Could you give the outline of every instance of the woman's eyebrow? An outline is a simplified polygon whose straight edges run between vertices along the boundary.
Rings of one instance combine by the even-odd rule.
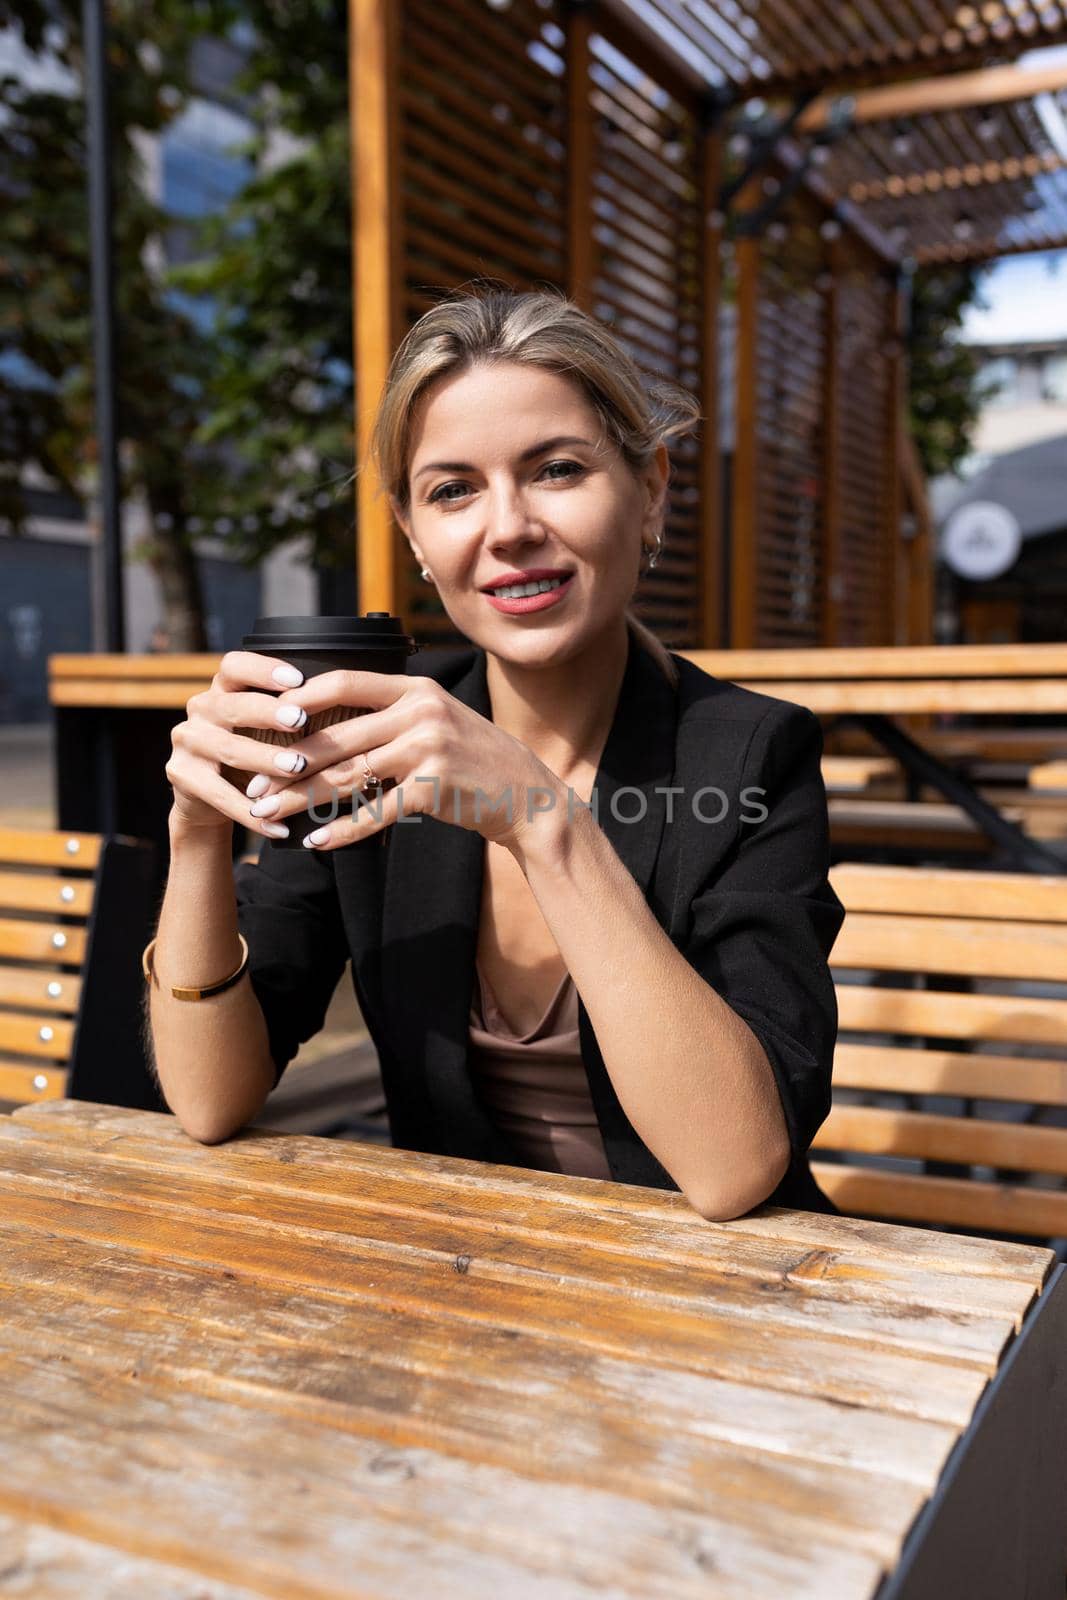
[[[530,447],[520,455],[519,460],[525,462],[551,450],[565,446],[578,445],[593,448],[589,441],[578,436],[564,436],[549,438]],[[475,470],[470,463],[458,462],[429,462],[414,474],[415,480],[428,472],[438,471],[459,472],[470,472]]]

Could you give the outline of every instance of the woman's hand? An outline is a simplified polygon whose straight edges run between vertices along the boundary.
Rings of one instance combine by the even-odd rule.
[[[403,817],[434,815],[511,848],[538,823],[545,828],[566,815],[567,791],[559,779],[521,742],[449,694],[435,680],[424,677],[341,670],[320,675],[280,696],[280,708],[297,708],[311,715],[337,705],[371,709],[308,736],[285,751],[288,758],[300,761],[291,778],[255,784],[252,822],[281,821],[312,806],[321,811],[335,795],[347,801],[364,788],[364,757],[377,779],[395,784],[381,796],[316,829],[305,842],[310,848],[329,849],[372,835]]]
[[[164,771],[175,793],[171,821],[187,828],[229,828],[235,820],[270,837],[283,837],[289,830],[280,823],[249,816],[247,797],[222,774],[224,766],[261,775],[261,781],[280,772],[277,759],[285,753],[276,746],[237,734],[239,727],[291,731],[305,724],[308,715],[299,707],[284,703],[278,692],[303,683],[303,673],[284,662],[253,652],[231,651],[224,656],[209,688],[187,701],[187,718],[172,729],[172,753]]]

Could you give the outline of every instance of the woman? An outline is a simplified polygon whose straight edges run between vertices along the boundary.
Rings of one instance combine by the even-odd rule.
[[[810,1175],[805,1152],[826,1111],[838,1013],[827,961],[844,913],[827,880],[828,832],[820,722],[808,710],[713,678],[666,650],[626,610],[642,572],[662,547],[669,463],[666,441],[696,420],[692,397],[660,385],[647,392],[638,369],[602,325],[557,294],[492,291],[449,299],[422,316],[396,353],[375,426],[374,455],[398,522],[453,622],[474,647],[428,671],[416,656],[411,676],[333,672],[302,683],[296,670],[258,655],[232,652],[174,734],[171,869],[156,942],[150,1018],[161,1087],[187,1132],[206,1142],[225,1139],[254,1116],[299,1045],[317,1031],[348,958],[363,1015],[379,1052],[394,1145],[676,1189],[706,1218],[736,1217],[764,1201],[832,1210]],[[264,849],[233,887],[229,835],[235,819],[278,838],[287,818],[333,790],[351,797],[369,777],[395,781],[378,809],[362,805],[314,833],[304,851]],[[235,727],[299,727],[311,712],[336,704],[372,708],[294,745],[300,771],[279,773],[271,747],[235,734]],[[223,981],[203,1004],[181,1004],[170,988]],[[220,774],[223,764],[254,773],[245,797]],[[390,829],[386,850],[337,848]]]

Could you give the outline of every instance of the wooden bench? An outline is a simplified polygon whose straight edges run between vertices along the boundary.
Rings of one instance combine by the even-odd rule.
[[[831,880],[848,914],[831,956],[839,1006],[839,1039],[834,1061],[834,1108],[813,1142],[818,1159],[812,1164],[819,1181],[843,1212],[1041,1239],[1067,1236],[1067,893],[1061,877],[843,864],[831,870]],[[903,977],[926,987],[891,987]],[[975,992],[980,979],[999,992]]]
[[[1035,730],[1039,740],[1053,739],[1060,750],[1067,742],[1067,645],[1066,644],[931,646],[693,651],[686,656],[708,672],[767,694],[805,705],[828,721],[826,755],[857,753],[829,743],[846,733],[864,735],[867,746],[897,759],[908,772],[907,805],[924,799],[918,787],[933,784],[939,801],[961,808],[989,836],[1007,866],[1041,874],[1063,870],[1057,856],[1041,841],[1060,837],[1059,821],[1038,810],[1031,828],[1031,806],[1017,819],[1003,813],[1004,798],[980,793],[964,773],[946,765],[943,730],[928,727],[928,719],[936,714],[1021,718],[1052,714],[1063,717],[1063,728]],[[930,815],[904,811],[894,817],[891,838],[879,839],[877,831],[886,814],[858,797],[855,808],[840,812],[833,842],[844,853],[886,843],[893,849],[907,849],[907,829],[912,827],[915,854],[959,848],[970,852],[977,845],[949,814],[941,818],[932,844]],[[925,718],[927,726],[907,727],[905,723]],[[1013,728],[1008,732],[1034,737],[1028,730]],[[959,730],[972,739],[976,730]]]
[[[0,829],[0,1102],[19,1103],[67,1096],[154,1110],[159,1103],[145,1067],[140,1036],[141,975],[140,958],[153,912],[151,847],[132,840],[41,830]]]
[[[1048,754],[1067,753],[1067,645],[1029,645],[864,647],[858,648],[688,650],[680,653],[713,675],[807,706],[825,718],[861,715],[872,720],[868,726],[846,724],[828,729],[827,760],[853,753],[830,742],[855,735],[871,743],[870,726],[877,720],[909,723],[911,733],[937,755],[946,733],[927,725],[936,713],[997,715],[1000,719],[1040,713],[1063,714],[1064,730],[1039,729],[1031,737]],[[50,697],[56,715],[59,816],[63,826],[131,833],[154,841],[165,863],[169,794],[161,774],[170,750],[169,729],[182,715],[189,696],[206,686],[217,667],[218,655],[99,655],[57,655],[50,658]],[[972,828],[944,814],[934,825],[926,815],[895,821],[893,845],[905,850],[910,824],[914,851],[958,848],[968,853],[989,852]],[[1054,872],[1057,864],[1035,844],[1028,849],[1010,829],[1000,832],[1000,846],[1029,871]],[[880,818],[873,812],[841,818],[837,835],[842,847],[865,849]],[[906,800],[885,789],[894,782],[884,768],[862,780],[874,798]],[[966,798],[943,790],[938,799],[966,808]],[[854,768],[844,793],[859,799]],[[833,791],[842,770],[828,766]],[[1011,727],[1006,733],[1014,737],[1027,731]]]
[[[1049,791],[1055,793],[1067,793],[1067,760],[1057,760],[1038,764],[1031,767],[1028,774],[1028,783],[1031,788],[1038,791]]]
[[[916,853],[989,856],[995,846],[989,837],[960,806],[942,801],[850,797],[828,794],[831,843],[834,851],[898,850],[909,855]],[[1024,826],[1025,816],[1021,807],[1002,807],[1002,815],[1019,826]]]
[[[183,712],[190,697],[208,688],[222,658],[219,653],[161,654],[142,655],[98,653],[58,655],[49,657],[49,696],[52,706],[81,708],[99,706],[109,709],[162,709]]]
[[[771,695],[802,703],[823,716],[849,712],[885,714],[894,717],[910,714],[945,713],[1006,715],[1062,713],[1067,724],[1067,645],[1054,643],[1021,645],[907,646],[841,648],[696,650],[681,652],[704,670]],[[1034,730],[1067,745],[1067,725],[1063,730]]]
[[[938,755],[967,768],[984,765],[1028,768],[1034,764],[1067,758],[1067,727],[1061,730],[1045,727],[1005,727],[996,724],[964,728],[926,727],[919,736],[924,745]],[[844,728],[834,736],[833,743],[844,755],[861,756],[875,752],[878,747],[861,728]]]
[[[828,793],[842,793],[846,794],[873,793],[882,794],[891,789],[895,790],[900,781],[900,769],[898,763],[888,757],[835,755],[828,754],[823,756],[821,764],[822,776]]]

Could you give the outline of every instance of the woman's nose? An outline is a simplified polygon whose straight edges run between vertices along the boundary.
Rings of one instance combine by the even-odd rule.
[[[488,496],[487,517],[487,537],[495,544],[514,544],[543,538],[543,531],[533,517],[520,488],[512,483],[493,488]]]

